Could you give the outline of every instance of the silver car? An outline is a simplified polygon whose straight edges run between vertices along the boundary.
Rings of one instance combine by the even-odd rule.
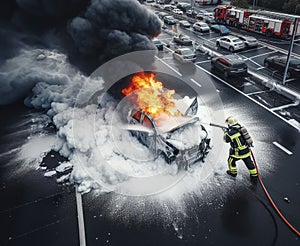
[[[226,49],[232,52],[244,49],[245,47],[245,45],[243,41],[238,38],[234,36],[228,35],[229,36],[222,37],[217,39],[216,41],[216,45],[218,48],[221,47]]]
[[[240,35],[238,36],[237,37],[244,42],[245,46],[245,48],[253,48],[258,46],[258,41],[255,37],[249,36]]]
[[[191,49],[187,48],[179,48],[173,52],[173,58],[183,63],[192,62],[194,62],[195,61],[197,57],[196,55]]]
[[[198,108],[197,98],[195,98],[192,103],[183,116],[176,118],[175,122],[176,124],[172,125],[168,124],[164,125],[157,124],[155,120],[149,115],[138,109],[130,109],[128,116],[128,121],[132,128],[129,128],[130,133],[135,137],[153,153],[157,156],[162,156],[168,164],[175,163],[180,167],[184,167],[186,169],[192,164],[200,160],[204,161],[204,159],[208,153],[210,146],[210,139],[208,138],[208,134],[205,128],[201,125],[198,117],[194,117]],[[196,140],[192,145],[184,146],[182,143],[185,131],[194,132],[194,134],[200,134],[194,139]],[[190,139],[186,139],[186,141],[190,141]]]
[[[200,32],[209,32],[210,30],[210,29],[207,23],[198,21],[193,24],[193,29]]]

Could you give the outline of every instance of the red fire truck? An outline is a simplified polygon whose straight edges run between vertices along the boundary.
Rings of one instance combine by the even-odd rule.
[[[237,8],[232,6],[227,6],[219,5],[214,10],[214,17],[216,22],[225,24],[251,31],[264,34],[267,36],[273,36],[285,38],[289,38],[292,34],[294,24],[293,23],[295,18],[300,18],[299,16],[290,15],[286,14],[278,13],[267,11],[255,10],[257,11]],[[297,22],[296,36],[300,36],[300,19]]]

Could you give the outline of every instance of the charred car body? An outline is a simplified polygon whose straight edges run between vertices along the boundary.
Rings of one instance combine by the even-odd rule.
[[[193,102],[183,115],[179,117],[169,117],[174,119],[175,124],[169,124],[170,122],[164,124],[166,125],[157,123],[157,119],[154,119],[149,115],[138,109],[132,109],[129,111],[128,118],[129,125],[137,127],[129,130],[133,136],[135,136],[138,140],[152,151],[156,156],[163,156],[168,164],[175,163],[177,164],[179,168],[183,168],[187,169],[190,165],[200,160],[204,162],[205,157],[208,153],[210,146],[210,139],[208,138],[208,134],[206,130],[200,123],[199,118],[194,116],[197,112],[198,106],[197,98],[195,98]],[[191,138],[185,138],[190,133]],[[196,131],[198,131],[198,136],[195,137]],[[192,137],[195,141],[190,141]]]

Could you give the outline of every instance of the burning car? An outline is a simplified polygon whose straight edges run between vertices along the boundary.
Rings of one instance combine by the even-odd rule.
[[[122,90],[123,94],[130,96],[135,99],[135,104],[129,111],[127,119],[129,124],[128,128],[132,136],[136,137],[138,141],[150,149],[149,150],[157,157],[162,155],[168,164],[175,163],[180,167],[187,168],[194,163],[200,160],[203,161],[207,155],[210,147],[210,140],[207,131],[201,123],[199,118],[195,116],[198,109],[198,102],[196,96],[187,108],[185,103],[180,105],[180,100],[175,101],[173,97],[174,91],[167,90],[162,88],[162,84],[151,75],[150,79],[146,76],[146,80],[153,80],[141,83],[141,87],[134,82],[131,86]],[[158,102],[154,102],[155,95],[157,95]],[[142,79],[145,79],[144,74]]]

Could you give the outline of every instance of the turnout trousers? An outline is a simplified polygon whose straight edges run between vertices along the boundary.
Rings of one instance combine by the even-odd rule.
[[[257,169],[256,169],[252,160],[250,156],[243,158],[236,158],[232,156],[229,156],[228,161],[228,166],[231,174],[236,175],[237,175],[237,170],[236,161],[240,160],[244,160],[243,161],[247,167],[249,171],[251,177],[257,177]]]

